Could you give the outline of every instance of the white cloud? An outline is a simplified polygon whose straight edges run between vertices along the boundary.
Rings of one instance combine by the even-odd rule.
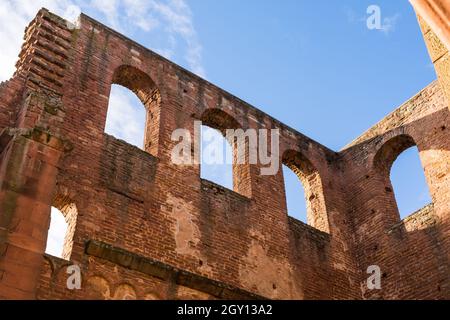
[[[155,51],[162,52],[166,57],[173,58],[173,53],[184,46],[184,59],[189,69],[200,76],[205,76],[205,71],[202,65],[202,47],[199,41],[193,22],[193,16],[191,11],[185,0],[115,0],[111,1],[97,0],[91,0],[91,5],[99,11],[105,17],[108,24],[119,31],[125,33],[129,31],[133,32],[133,28],[146,32],[156,31],[164,34],[168,41],[166,48],[160,48],[156,49],[150,45]]]
[[[233,154],[231,146],[219,131],[206,126],[201,126],[201,178],[209,180],[225,187],[229,189],[233,189],[233,169],[232,160]]]
[[[136,96],[127,89],[120,86],[114,85],[112,88],[111,92],[107,118],[107,124],[105,130],[108,133],[140,148],[143,148],[145,119],[145,109]]]
[[[90,15],[122,33],[132,37],[135,33],[140,32],[148,33],[148,40],[158,36],[167,40],[164,48],[150,41],[144,44],[164,55],[168,58],[175,59],[181,64],[186,64],[187,68],[201,76],[205,76],[205,71],[202,65],[202,47],[199,41],[193,22],[193,15],[185,0],[48,0],[3,0],[0,9],[0,38],[3,43],[9,43],[0,50],[0,82],[9,79],[15,70],[15,65],[23,40],[24,30],[40,8],[44,7],[73,22],[80,11],[85,11]]]
[[[205,71],[201,63],[201,54],[202,48],[198,40],[197,34],[193,24],[193,19],[191,10],[187,5],[184,0],[170,0],[165,3],[158,1],[151,0],[147,2],[149,12],[154,12],[163,18],[163,20],[169,33],[172,37],[177,36],[181,37],[185,42],[187,46],[187,52],[185,58],[189,66],[193,72],[198,74],[201,76],[205,76]],[[174,44],[172,40],[172,49],[173,51]],[[127,0],[133,2],[140,0]]]
[[[172,59],[173,55],[174,55],[174,51],[172,49],[162,48],[155,48],[154,51],[164,57],[168,59]]]
[[[169,59],[178,59],[180,64],[185,64],[195,73],[205,77],[205,72],[201,62],[202,58],[202,51],[193,22],[192,12],[184,0],[37,0],[3,0],[0,9],[0,38],[3,43],[9,43],[0,49],[0,82],[9,79],[15,70],[15,65],[23,40],[24,31],[26,27],[34,17],[40,8],[44,7],[74,23],[82,10],[102,22],[131,37],[136,34],[144,33],[144,39],[150,39],[148,43],[143,43]],[[110,99],[110,107],[108,112],[107,131],[116,136],[138,146],[142,146],[143,136],[142,115],[136,99],[130,91],[114,91]],[[159,36],[164,40],[162,44],[151,40]]]
[[[364,17],[358,16],[358,15],[352,8],[346,7],[344,11],[347,18],[347,20],[349,23],[353,23],[363,21],[367,20],[366,19],[366,17]]]
[[[155,29],[160,26],[160,21],[153,14],[149,9],[149,2],[146,0],[125,0],[126,12],[127,18],[132,19],[133,23],[144,31],[148,32]]]
[[[108,24],[119,31],[122,31],[121,28],[119,21],[119,1],[117,0],[107,0],[109,1],[101,0],[92,0],[90,4],[92,8],[95,8],[105,16]]]
[[[32,1],[24,0],[3,0],[0,9],[0,38],[3,43],[7,43],[7,45],[3,45],[0,51],[0,82],[9,79],[15,71],[15,65],[23,40],[23,36],[25,28],[33,18],[41,7],[45,7],[62,16],[64,16],[74,11],[75,8],[78,8],[74,2],[67,0],[36,0]]]
[[[201,76],[205,76],[201,55],[202,49],[194,26],[192,13],[185,0],[32,0],[1,0],[0,11],[0,39],[3,44],[0,53],[0,81],[8,80],[13,74],[23,40],[24,30],[42,6],[74,23],[81,11],[85,11],[88,15],[133,38],[136,33],[144,34],[149,43],[142,43],[170,59],[178,59],[178,63],[186,65],[188,69]],[[110,98],[106,131],[111,134],[137,146],[142,147],[143,142],[145,115],[145,110],[135,96],[129,91],[122,89],[114,89]],[[59,255],[65,232],[64,223],[53,210],[52,215],[52,232],[49,237],[47,251],[52,254]],[[151,40],[157,37],[165,39],[167,43],[157,44]]]
[[[53,207],[52,206],[51,213],[51,219],[46,248],[45,253],[58,257],[62,257],[63,247],[64,243],[64,239],[68,228],[68,226],[63,215],[60,211]]]

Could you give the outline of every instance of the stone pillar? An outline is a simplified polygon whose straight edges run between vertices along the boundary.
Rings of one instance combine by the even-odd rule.
[[[420,27],[422,31],[425,41],[427,47],[432,61],[434,65],[440,84],[444,90],[450,109],[450,55],[448,49],[441,40],[422,17],[418,14],[418,19]]]
[[[450,50],[450,2],[447,0],[409,0],[412,4],[418,15],[420,15],[437,35],[446,46]]]
[[[1,133],[0,186],[0,299],[34,299],[45,251],[50,220],[50,210],[56,182],[57,164],[65,149],[63,141],[47,132],[36,129],[6,129]]]

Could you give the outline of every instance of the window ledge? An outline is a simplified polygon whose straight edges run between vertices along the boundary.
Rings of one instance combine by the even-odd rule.
[[[206,179],[201,178],[201,190],[205,192],[210,192],[216,195],[218,195],[222,194],[226,196],[228,195],[234,197],[239,198],[242,200],[247,201],[251,201],[251,199],[250,198],[230,189],[213,182]]]

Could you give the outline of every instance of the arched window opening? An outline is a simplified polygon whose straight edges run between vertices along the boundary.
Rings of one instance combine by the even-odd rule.
[[[218,130],[202,125],[201,130],[201,178],[211,181],[231,190],[233,189],[233,155],[231,146],[228,142]]]
[[[144,150],[144,142],[145,122],[146,112],[137,96],[133,92],[126,88],[119,85],[112,85],[105,128],[105,132],[113,136],[137,147]]]
[[[69,260],[72,252],[73,242],[73,238],[75,230],[77,217],[77,209],[74,203],[56,207],[51,207],[51,216],[49,229],[47,239],[47,243],[45,253],[57,257],[67,260]]]
[[[285,185],[286,202],[288,210],[288,214],[323,232],[329,232],[329,227],[321,179],[319,173],[308,159],[298,152],[290,150],[284,153],[283,158],[283,177]],[[303,187],[299,186],[295,181],[293,175],[294,175]],[[304,201],[299,199],[303,196]],[[303,212],[306,212],[306,219]]]
[[[153,81],[148,75],[134,67],[128,66],[121,66],[115,72],[112,81],[109,103],[105,128],[105,132],[140,148],[157,157],[159,141],[159,126],[161,97],[160,92]]]
[[[414,146],[401,153],[392,165],[390,177],[393,188],[396,201],[401,220],[432,202],[428,187],[420,160],[418,148]]]
[[[304,188],[300,180],[292,170],[285,165],[283,165],[283,173],[287,206],[288,215],[307,224],[307,208],[306,204]]]
[[[391,219],[393,223],[404,218],[422,208],[426,205],[432,202],[419,155],[419,151],[414,140],[410,135],[402,134],[392,138],[385,143],[377,153],[374,159],[375,166],[384,181],[384,189],[387,193],[392,195],[389,205],[397,207],[398,211],[397,216],[389,216],[385,219]]]
[[[62,258],[63,254],[64,244],[64,239],[67,232],[68,226],[67,222],[66,222],[63,214],[57,209],[53,207],[51,209],[51,216],[50,225],[47,238],[47,244],[45,252],[53,256],[57,257]]]
[[[237,159],[239,155],[238,148],[238,137],[225,137],[228,129],[240,129],[240,126],[236,120],[224,111],[219,109],[208,109],[203,114],[201,118],[202,124],[202,130],[201,164],[200,168],[201,178],[213,181],[251,199],[250,164],[246,161],[242,161],[245,163],[240,163]],[[248,158],[248,148],[245,147],[242,156]],[[245,144],[248,144],[248,138],[243,138]],[[215,163],[210,163],[215,159]],[[226,139],[230,138],[230,142]]]

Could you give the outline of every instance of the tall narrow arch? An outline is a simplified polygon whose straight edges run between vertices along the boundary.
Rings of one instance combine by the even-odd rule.
[[[395,220],[401,220],[413,213],[429,204],[432,200],[430,195],[423,168],[420,159],[420,153],[414,139],[408,135],[402,134],[389,139],[379,150],[374,159],[375,166],[384,181],[386,193],[393,195],[393,201],[395,204],[398,214]]]
[[[51,218],[47,240],[46,253],[66,260],[70,260],[73,246],[73,239],[77,222],[78,212],[76,205],[71,201],[65,197],[56,197],[51,208]]]
[[[54,207],[51,207],[51,213],[50,224],[47,237],[47,242],[46,246],[45,253],[57,257],[62,258],[65,245],[65,239],[67,232],[68,228],[68,224],[65,220],[64,214],[61,211]]]
[[[219,131],[206,125],[201,125],[201,159],[200,174],[201,178],[213,182],[229,189],[234,189],[233,184],[233,163],[229,161],[233,159],[233,153],[231,145]]]
[[[238,141],[234,138],[233,141],[227,141],[231,145],[232,159],[232,180],[233,190],[238,193],[247,197],[251,198],[250,164],[247,160],[243,163],[238,161],[237,157],[239,156],[238,147]],[[227,130],[231,129],[235,130],[241,128],[240,124],[230,115],[221,109],[208,109],[202,114],[201,119],[203,125],[213,129],[218,130],[226,139]],[[248,148],[245,148],[245,157],[248,158]],[[246,139],[245,144],[249,143]]]
[[[292,150],[288,150],[283,154],[282,163],[294,173],[300,181],[303,186],[306,206],[306,223],[311,226],[323,232],[329,232],[329,225],[324,196],[322,183],[320,175],[318,171],[308,159],[300,152]],[[287,213],[293,216],[299,213]],[[301,190],[298,190],[300,195],[302,194]],[[286,180],[284,176],[282,180]]]
[[[136,144],[125,137],[132,135],[138,135],[143,136],[143,142],[136,145],[154,156],[158,156],[160,120],[161,94],[154,81],[144,72],[132,66],[125,65],[116,69],[112,78],[110,99],[109,103],[107,121],[105,127],[112,135],[118,135],[129,143]],[[144,107],[144,112],[141,113],[136,111],[136,104],[131,96],[125,91],[115,86],[119,86],[127,89],[133,93]],[[126,123],[122,126],[113,128],[109,125],[113,118],[117,118],[118,122],[124,123],[121,114],[130,118],[132,123]],[[143,130],[143,133],[136,133],[135,130]]]
[[[308,223],[307,216],[307,206],[306,201],[305,190],[303,184],[294,171],[287,166],[283,164],[282,167],[282,173],[283,177],[285,194],[286,204],[288,215],[306,224]]]

